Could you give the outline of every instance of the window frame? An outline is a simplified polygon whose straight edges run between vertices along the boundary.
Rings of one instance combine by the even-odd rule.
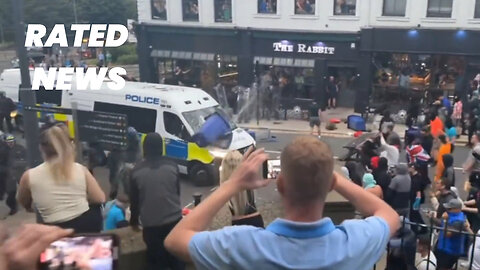
[[[181,3],[182,18],[182,22],[188,22],[193,23],[200,22],[200,9],[199,0],[182,0]],[[187,13],[185,12],[185,8],[188,3],[190,3],[191,2],[196,2],[198,12],[196,16],[198,18],[194,19],[188,19],[188,17],[186,17]]]
[[[403,13],[401,14],[395,13],[396,9],[396,4],[400,2],[397,0],[385,0],[383,1],[382,16],[397,17],[404,17],[406,16],[407,2],[409,0],[401,0],[405,2],[404,3]],[[389,13],[386,12],[386,2],[388,1],[392,1],[394,6],[393,12]]]
[[[480,19],[480,0],[476,0],[475,2],[474,13],[474,19]]]
[[[317,0],[304,0],[307,1],[313,1],[312,13],[297,13],[297,1],[299,0],[293,0],[294,7],[293,14],[296,16],[316,16],[317,10],[316,12],[317,6],[316,4]],[[312,5],[311,3],[308,4]]]
[[[355,12],[353,14],[347,13],[338,13],[336,12],[337,6],[337,0],[333,0],[333,15],[336,16],[356,16],[357,14],[357,8],[358,0],[352,0],[355,1]],[[349,0],[345,0],[346,2]]]
[[[426,17],[429,18],[452,18],[453,10],[453,0],[428,0],[427,7],[427,12]],[[445,13],[442,13],[441,8],[442,10],[442,4],[448,1],[451,3],[450,8],[450,12],[448,16],[444,16],[448,14]],[[437,11],[434,13],[430,11],[431,7],[431,5],[433,1],[438,1],[439,5],[438,6],[438,11]]]
[[[93,107],[93,111],[112,113],[125,114],[127,117],[128,126],[132,126],[140,133],[147,134],[151,132],[156,132],[157,126],[158,110],[150,108],[138,107],[114,103],[95,101]],[[155,117],[150,123],[148,121],[150,117]],[[142,126],[137,125],[142,123]]]
[[[279,9],[278,0],[264,0],[267,1],[275,1],[275,12],[270,13],[260,12],[261,2],[262,0],[257,0],[257,14],[260,15],[278,15],[278,13]]]
[[[154,4],[153,4],[155,0],[150,0],[151,14],[151,19],[157,21],[167,21],[168,19],[168,0],[158,0],[160,1],[164,1],[165,3],[165,18],[155,18],[154,15]]]
[[[185,141],[187,142],[191,142],[192,140],[192,136],[190,133],[190,132],[185,124],[185,123],[179,115],[173,112],[164,110],[162,114],[162,117],[163,127],[166,133],[170,135]],[[167,128],[165,117],[167,114],[175,117],[178,119],[183,127],[180,134],[179,135],[171,133]],[[184,138],[184,135],[188,135],[188,138]]]
[[[214,10],[214,22],[217,23],[229,23],[227,24],[233,23],[233,0],[213,0]],[[217,7],[219,7],[221,6],[216,4],[220,1],[225,2],[225,1],[229,1],[230,3],[230,21],[220,20],[217,19],[219,18],[218,16],[219,12],[217,12]]]

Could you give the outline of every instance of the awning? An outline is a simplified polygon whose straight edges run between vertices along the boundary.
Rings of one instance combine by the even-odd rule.
[[[292,67],[307,68],[314,68],[315,64],[315,60],[307,59],[282,58],[274,57],[276,58],[268,57],[255,57],[254,60],[254,64],[258,63],[257,62],[257,60],[260,65],[279,66]]]
[[[205,61],[214,61],[215,59],[215,54],[209,53],[198,53],[183,51],[179,51],[159,50],[152,50],[151,55],[149,56],[159,58],[180,59],[188,60]]]
[[[165,50],[152,50],[151,55],[151,57],[166,58],[170,58],[171,56],[171,51]]]

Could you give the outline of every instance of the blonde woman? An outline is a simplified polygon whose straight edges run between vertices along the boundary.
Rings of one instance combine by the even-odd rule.
[[[42,128],[40,135],[40,148],[44,162],[38,166],[25,172],[21,179],[17,196],[20,203],[29,211],[37,210],[43,223],[73,229],[78,233],[89,233],[100,232],[102,228],[102,219],[100,205],[105,202],[105,195],[95,179],[87,168],[75,162],[75,150],[67,128],[64,124],[54,124]]]
[[[263,218],[257,210],[255,205],[254,192],[249,190],[238,193],[228,203],[229,208],[232,215],[232,225],[249,225],[263,228],[264,226]],[[220,175],[220,184],[225,183],[230,177],[237,167],[239,166],[243,159],[243,155],[237,151],[230,151],[225,157],[222,162],[221,166]]]

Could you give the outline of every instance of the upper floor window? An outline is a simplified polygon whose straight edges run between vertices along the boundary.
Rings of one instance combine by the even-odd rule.
[[[480,18],[480,0],[477,0],[475,6],[475,11],[474,18]]]
[[[199,20],[199,15],[198,0],[182,0],[183,14],[183,20],[186,21],[193,21],[198,22]]]
[[[215,18],[215,22],[232,22],[232,0],[215,0],[214,2]]]
[[[167,20],[166,1],[167,0],[151,0],[152,19],[163,20]]]
[[[295,14],[301,14],[314,15],[315,13],[315,0],[294,0],[295,4]]]
[[[408,0],[384,0],[383,12],[383,16],[405,16],[406,10],[406,1]]]
[[[258,13],[261,14],[276,14],[277,12],[277,0],[258,0]]]
[[[452,14],[452,10],[453,0],[429,0],[428,2],[427,17],[439,17],[450,18]]]
[[[335,1],[334,8],[334,15],[356,15],[356,0],[333,0]]]

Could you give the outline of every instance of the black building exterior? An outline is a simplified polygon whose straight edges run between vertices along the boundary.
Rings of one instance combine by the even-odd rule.
[[[420,28],[409,29],[368,28],[370,29],[362,29],[360,36],[360,61],[363,67],[361,71],[361,85],[355,107],[357,111],[361,110],[369,103],[369,99],[375,86],[376,76],[375,72],[382,66],[389,73],[393,73],[397,70],[408,69],[411,79],[411,86],[417,90],[428,89],[447,90],[453,94],[465,97],[470,82],[480,71],[480,51],[478,46],[480,42],[480,32],[458,29],[453,30],[427,29]]]
[[[176,73],[175,66],[188,64],[187,72],[195,72],[199,73],[197,82],[191,84],[202,88],[218,83],[218,80],[234,74],[236,84],[249,86],[254,82],[256,66],[258,75],[272,67],[291,73],[300,87],[297,97],[325,101],[325,83],[329,76],[335,76],[340,82],[340,89],[339,106],[354,106],[353,101],[358,98],[360,87],[359,74],[364,73],[359,52],[359,34],[339,34],[284,32],[278,31],[263,31],[247,29],[218,29],[139,24],[136,27],[141,81],[169,83],[168,78],[162,78],[165,74]],[[210,75],[211,79],[205,79]]]

